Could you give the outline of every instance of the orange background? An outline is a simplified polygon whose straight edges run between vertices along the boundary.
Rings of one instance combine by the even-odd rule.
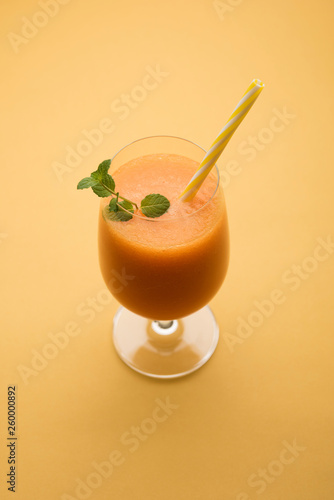
[[[1,324],[0,465],[0,498],[12,498],[6,488],[7,460],[7,385],[17,386],[17,500],[67,500],[81,497],[76,491],[77,479],[99,485],[85,495],[93,500],[108,498],[158,500],[174,498],[182,500],[333,499],[333,412],[333,292],[334,248],[320,249],[319,239],[333,238],[333,2],[248,0],[143,2],[61,0],[50,14],[39,15],[43,1],[19,0],[2,6],[0,47],[2,60],[0,245],[2,306]],[[224,182],[231,232],[231,261],[227,279],[211,305],[219,323],[221,335],[217,350],[208,364],[190,376],[170,382],[148,379],[128,369],[116,355],[111,340],[112,319],[119,305],[114,298],[106,299],[105,287],[98,267],[96,241],[98,201],[93,195],[76,192],[76,183],[128,142],[149,135],[166,134],[182,136],[208,148],[252,79],[261,78],[267,86],[218,163]],[[85,133],[102,125],[110,127],[98,145],[91,146],[73,168],[66,163],[68,148],[77,149]],[[149,67],[164,72],[154,89],[139,91]],[[113,459],[117,464],[109,478],[97,475],[93,464]],[[65,330],[68,343],[63,349],[46,348],[54,335]],[[258,314],[258,303],[275,299],[266,318]],[[124,444],[138,425],[145,429],[143,437]],[[124,110],[118,110],[125,93],[136,97]],[[169,411],[157,410],[157,404],[167,400],[175,406]],[[29,30],[26,19],[45,26]],[[241,320],[254,324],[240,333]],[[35,361],[45,351],[54,359]],[[168,416],[158,424],[151,416]],[[60,176],[59,164],[66,167]]]

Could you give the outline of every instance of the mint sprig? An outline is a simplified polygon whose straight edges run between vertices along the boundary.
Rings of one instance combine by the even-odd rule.
[[[138,205],[134,202],[127,199],[115,191],[115,181],[108,172],[112,160],[108,159],[99,164],[98,169],[91,173],[90,177],[83,178],[77,185],[77,189],[84,189],[91,188],[98,197],[112,197],[108,206],[104,209],[103,214],[105,218],[115,221],[127,221],[133,218],[134,208],[138,209]],[[170,206],[170,202],[165,196],[158,194],[149,194],[141,202],[141,210],[144,215],[150,218],[154,218],[159,217],[165,213]],[[119,202],[119,199],[124,200]]]

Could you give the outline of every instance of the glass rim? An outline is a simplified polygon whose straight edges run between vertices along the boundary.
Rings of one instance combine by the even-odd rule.
[[[208,200],[201,206],[193,212],[186,214],[175,216],[170,217],[172,218],[161,220],[161,217],[153,218],[148,217],[143,215],[139,215],[131,212],[124,208],[122,209],[133,217],[150,222],[172,222],[179,219],[184,219],[188,217],[192,217],[197,214],[207,206],[211,201],[214,197],[219,187],[220,183],[220,174],[216,162],[213,167],[215,168],[217,176],[216,185],[214,190],[212,194]],[[148,136],[137,139],[128,143],[118,150],[111,159],[110,168],[114,159],[124,150],[136,143],[149,139],[174,139],[186,142],[197,147],[198,148],[203,151],[204,155],[208,152],[196,143],[190,140],[182,138],[182,137],[166,135],[156,135],[154,136]]]

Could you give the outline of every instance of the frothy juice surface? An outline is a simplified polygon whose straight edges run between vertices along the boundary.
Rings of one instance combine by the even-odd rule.
[[[147,218],[138,210],[131,220],[125,222],[105,220],[103,216],[103,209],[111,199],[102,198],[99,219],[99,255],[102,274],[109,289],[120,303],[132,311],[148,318],[162,320],[177,319],[192,313],[207,304],[221,286],[227,270],[229,254],[229,239],[225,203],[221,188],[217,186],[217,178],[213,173],[208,176],[199,191],[191,202],[182,202],[178,198],[198,167],[198,163],[183,156],[163,154],[154,154],[137,158],[123,165],[112,174],[116,184],[116,189],[125,197],[135,202],[140,206],[140,202],[147,194],[158,193],[167,197],[171,205],[165,214],[155,219]]]

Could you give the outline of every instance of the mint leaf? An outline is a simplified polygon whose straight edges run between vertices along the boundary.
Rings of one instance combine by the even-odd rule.
[[[114,193],[115,187],[115,183],[112,177],[108,174],[104,174],[102,180],[96,180],[96,184],[92,186],[92,188],[95,194],[96,194],[100,197],[107,197]]]
[[[91,177],[101,182],[102,182],[103,179],[108,173],[109,168],[111,163],[111,159],[107,159],[109,160],[104,160],[103,162],[99,164],[98,169],[91,174]]]
[[[103,210],[103,215],[105,219],[113,221],[126,221],[131,220],[133,216],[128,212],[126,212],[122,210],[116,211],[118,212],[110,211],[109,210],[109,206]]]
[[[97,196],[102,197],[107,197],[111,196],[111,192],[102,185],[102,184],[99,183],[93,186],[92,185],[92,189]]]
[[[141,209],[145,216],[152,218],[160,217],[162,215],[167,211],[170,206],[170,203],[168,199],[162,195],[158,194],[150,194],[145,197],[141,202]]]
[[[102,182],[103,185],[107,187],[111,190],[114,191],[115,189],[115,184],[114,180],[111,175],[107,174],[105,174],[101,182]]]
[[[107,174],[111,163],[111,159],[108,159],[99,164],[98,169],[91,173],[91,178],[98,182],[103,186],[95,186],[97,185],[92,186],[93,191],[99,196],[102,197],[110,196],[111,192],[107,193],[108,189],[114,191],[115,189],[115,183],[111,175]]]
[[[111,215],[110,220],[119,221],[128,221],[134,217],[130,214],[130,213],[122,211],[118,211],[117,213],[113,212],[110,212]]]
[[[86,177],[79,182],[77,186],[77,189],[84,189],[95,186],[98,182],[98,181],[90,177]]]
[[[112,198],[112,199],[109,204],[109,210],[110,212],[114,211],[112,212],[117,212],[118,210],[117,202],[116,198]]]
[[[122,207],[129,212],[134,213],[134,211],[133,204],[127,200],[121,201],[118,205],[119,210],[124,211],[121,207]]]

